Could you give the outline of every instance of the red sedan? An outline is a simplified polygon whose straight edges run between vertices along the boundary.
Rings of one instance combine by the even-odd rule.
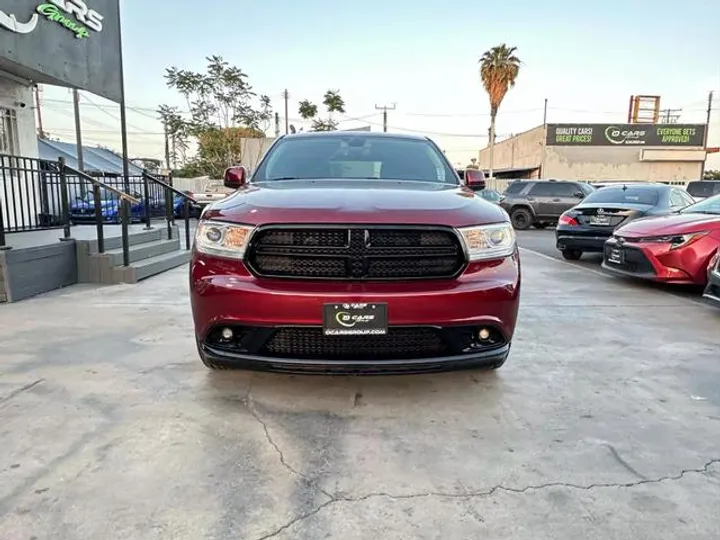
[[[611,273],[676,284],[697,285],[706,285],[708,277],[708,269],[711,261],[720,248],[720,194],[688,207],[674,214],[658,217],[639,219],[619,228],[605,244],[602,268]]]

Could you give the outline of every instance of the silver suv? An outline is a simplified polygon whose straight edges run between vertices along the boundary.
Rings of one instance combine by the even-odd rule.
[[[514,229],[525,230],[534,225],[537,228],[544,228],[557,221],[560,215],[576,205],[595,190],[590,184],[582,182],[547,180],[518,180],[508,185],[499,204],[509,213]]]

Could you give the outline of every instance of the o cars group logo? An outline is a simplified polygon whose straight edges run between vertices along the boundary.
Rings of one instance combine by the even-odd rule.
[[[77,39],[83,39],[90,36],[90,31],[102,32],[104,17],[96,11],[89,8],[83,0],[50,0],[38,6],[28,22],[19,22],[15,14],[8,14],[0,9],[0,26],[19,34],[28,34],[34,31],[37,26],[40,14],[48,20],[56,23],[74,33]]]
[[[605,131],[605,137],[610,143],[618,145],[629,144],[644,144],[644,138],[647,132],[644,130],[628,130],[613,126],[608,126]]]

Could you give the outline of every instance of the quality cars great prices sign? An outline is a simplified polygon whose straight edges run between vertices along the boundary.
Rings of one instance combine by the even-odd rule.
[[[702,124],[548,124],[546,144],[550,146],[663,146],[704,147],[706,125]]]
[[[119,101],[121,95],[120,74],[119,0],[0,0],[0,69],[33,82],[81,88],[114,101]]]

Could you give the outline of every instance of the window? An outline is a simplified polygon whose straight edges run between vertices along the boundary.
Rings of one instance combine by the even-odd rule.
[[[519,182],[515,182],[508,185],[504,192],[507,195],[518,194],[525,188],[526,184],[527,183]]]
[[[690,182],[687,186],[687,192],[694,197],[710,197],[716,194],[720,194],[720,181],[696,181],[694,182]]]
[[[650,187],[638,187],[628,186],[618,187],[614,186],[604,188],[593,193],[584,200],[585,203],[596,203],[641,204],[653,206],[657,205],[660,199],[658,189]]]
[[[688,203],[684,195],[681,191],[677,189],[673,189],[670,195],[670,206],[673,208],[682,208],[693,203]]]
[[[555,191],[556,184],[549,182],[539,182],[534,185],[530,191],[530,195],[536,197],[548,197],[555,196],[556,189]]]
[[[401,137],[376,137],[351,135],[343,136],[337,134],[315,135],[283,139],[273,147],[261,164],[253,177],[254,182],[309,179],[376,179],[401,180],[457,184],[458,178],[438,149],[427,140]]]
[[[718,195],[711,197],[684,209],[680,212],[685,213],[700,213],[714,215],[720,215],[720,193]]]
[[[559,183],[555,184],[554,195],[558,197],[570,198],[575,197],[575,193],[582,192],[582,190],[579,185],[575,184]]]
[[[18,139],[17,118],[14,110],[3,108],[0,107],[0,154],[16,155],[18,148]]]

